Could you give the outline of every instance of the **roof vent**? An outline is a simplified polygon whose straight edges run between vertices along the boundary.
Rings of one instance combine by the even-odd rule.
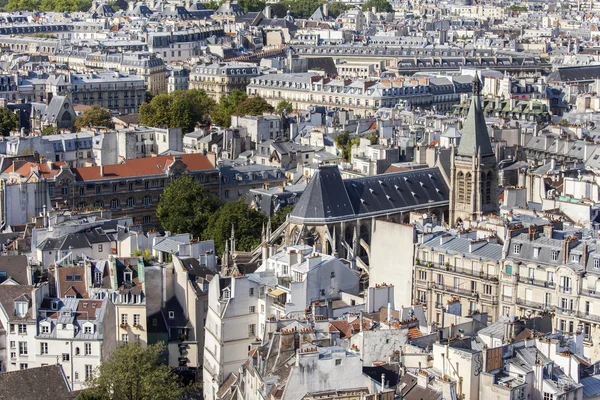
[[[412,196],[415,197],[416,197],[416,193],[415,192],[411,192]]]
[[[408,181],[408,177],[406,175],[404,178],[405,181]]]
[[[394,187],[396,190],[400,190],[399,186],[398,185],[394,185]]]
[[[428,174],[429,178],[432,179],[433,179],[433,174]]]
[[[379,184],[382,185],[383,185],[383,181],[382,180],[378,180]]]
[[[386,195],[386,198],[390,201],[391,201],[391,197],[388,195]]]
[[[419,182],[422,187],[424,186],[424,182],[421,181]]]
[[[374,193],[374,189],[373,188],[369,188],[370,193]]]
[[[365,200],[361,198],[360,201],[362,203],[366,202],[365,201]]]

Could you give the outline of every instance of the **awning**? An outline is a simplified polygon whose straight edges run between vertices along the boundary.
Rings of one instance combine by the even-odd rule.
[[[286,292],[280,289],[277,288],[267,293],[273,297],[277,297],[281,295],[281,294],[285,294]]]

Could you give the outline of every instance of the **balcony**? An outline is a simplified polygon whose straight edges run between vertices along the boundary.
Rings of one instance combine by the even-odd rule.
[[[518,282],[535,286],[547,288],[555,288],[555,283],[551,281],[550,282],[541,280],[537,280],[532,278],[519,276],[518,278]]]
[[[289,290],[291,286],[291,279],[289,278],[283,277],[279,277],[278,280],[278,286],[280,286],[284,288]]]
[[[530,308],[542,311],[549,311],[554,312],[556,308],[557,307],[553,305],[540,303],[532,301],[524,300],[520,298],[516,298],[516,304]]]
[[[494,282],[498,282],[498,276],[488,274],[481,270],[475,271],[472,269],[462,268],[444,264],[429,262],[418,261],[416,265],[421,267],[425,267],[429,269],[433,269],[447,272],[464,276],[469,276],[482,279],[487,280]]]
[[[572,287],[560,286],[559,287],[559,292],[568,294],[572,294],[573,290],[572,291]]]
[[[576,317],[581,319],[590,321],[595,322],[600,322],[600,317],[599,315],[591,314],[588,312],[582,312],[578,311],[574,313]]]
[[[462,296],[465,296],[475,298],[479,298],[479,296],[477,292],[473,292],[473,291],[449,285],[445,285],[440,283],[437,283],[434,287],[435,290],[437,290],[450,293],[458,294]]]

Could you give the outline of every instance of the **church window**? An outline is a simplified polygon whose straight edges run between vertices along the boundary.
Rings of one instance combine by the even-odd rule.
[[[457,182],[456,182],[458,190],[458,202],[463,203],[464,203],[465,199],[465,193],[464,176],[462,172],[457,173]]]
[[[465,176],[465,182],[464,186],[466,187],[466,199],[465,203],[467,204],[471,204],[472,188],[472,177],[471,173],[467,173]]]

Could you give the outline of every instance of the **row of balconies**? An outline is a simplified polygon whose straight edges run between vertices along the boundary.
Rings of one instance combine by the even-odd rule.
[[[465,275],[474,277],[498,283],[498,276],[486,273],[482,270],[476,270],[458,267],[453,266],[448,263],[441,264],[439,263],[427,262],[421,261],[417,258],[416,263],[417,266],[440,271],[444,271],[461,275]]]

